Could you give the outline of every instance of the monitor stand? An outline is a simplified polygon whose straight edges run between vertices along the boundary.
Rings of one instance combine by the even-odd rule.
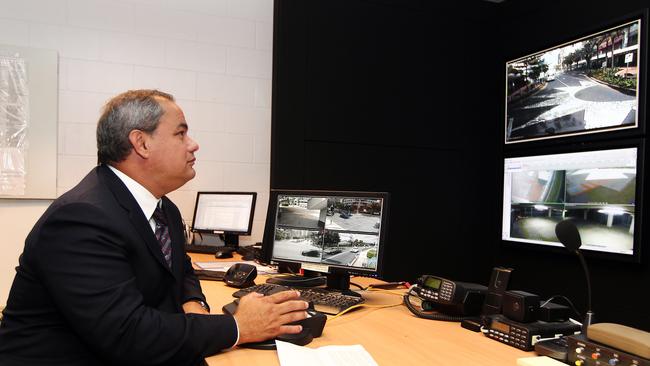
[[[322,275],[321,273],[307,270],[304,270],[302,275],[298,274],[279,276],[269,278],[266,282],[291,287],[314,287],[326,285],[326,289],[342,293],[342,294],[350,296],[361,297],[361,295],[351,290],[350,289],[350,278],[349,274],[339,273]]]
[[[265,282],[291,287],[316,287],[321,286],[326,284],[326,278],[317,272],[309,271],[304,271],[303,275],[298,274],[294,274],[279,276],[275,276],[270,278]]]
[[[340,292],[345,295],[359,297],[362,295],[354,291],[350,290],[350,275],[345,273],[334,273],[332,274],[327,274],[327,284],[326,288]]]
[[[223,236],[224,245],[228,247],[237,248],[239,247],[239,236],[238,234],[234,234],[224,233]]]

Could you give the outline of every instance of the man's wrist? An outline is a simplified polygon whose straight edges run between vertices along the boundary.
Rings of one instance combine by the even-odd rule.
[[[204,301],[199,299],[193,299],[189,301],[192,301],[198,303],[203,309],[209,313],[210,312],[210,308],[208,304]]]

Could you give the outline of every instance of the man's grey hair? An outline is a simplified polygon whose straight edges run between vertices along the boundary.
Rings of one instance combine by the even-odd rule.
[[[96,135],[98,151],[98,162],[103,164],[120,162],[126,159],[132,148],[129,138],[131,130],[140,130],[151,134],[157,127],[160,119],[164,112],[162,107],[156,98],[161,98],[174,102],[174,96],[157,90],[131,90],[116,96],[108,101],[98,122]]]

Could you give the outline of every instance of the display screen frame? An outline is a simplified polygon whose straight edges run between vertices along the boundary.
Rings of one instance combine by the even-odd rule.
[[[647,9],[618,19],[561,42],[505,62],[505,74],[503,140],[506,146],[528,142],[535,144],[552,139],[556,141],[571,137],[580,141],[587,141],[592,138],[602,137],[602,133],[627,138],[645,134],[647,62]],[[584,58],[575,62],[570,67],[561,61],[571,61],[570,53],[586,49],[595,42],[598,49],[598,39],[612,34],[616,42],[622,38],[619,34],[633,24],[637,24],[636,44],[614,50],[615,59],[626,58],[625,54],[630,53],[636,63],[636,87],[616,85],[603,81],[613,76],[593,74],[588,76],[581,73],[587,63]],[[589,59],[591,71],[596,72],[596,62],[602,67],[603,55],[610,54],[601,50]],[[627,79],[632,79],[631,67],[621,70]],[[629,94],[636,90],[631,100]],[[565,66],[554,69],[557,64]],[[613,58],[607,57],[610,63]]]
[[[591,257],[626,262],[641,263],[641,255],[644,202],[644,198],[645,146],[644,140],[639,138],[601,142],[594,142],[571,146],[553,147],[522,150],[507,153],[502,161],[502,173],[505,180],[506,174],[504,164],[506,159],[526,157],[533,157],[551,155],[556,155],[632,148],[636,148],[636,173],[635,177],[633,235],[632,252],[628,254],[606,251],[601,251],[584,244],[580,249],[586,256]],[[506,248],[512,248],[530,251],[544,251],[560,253],[571,253],[558,242],[554,244],[520,240],[509,235],[509,237],[504,237],[506,222],[505,195],[508,188],[502,179],[500,207],[501,209],[500,238],[502,245]]]
[[[343,274],[371,276],[381,277],[384,269],[384,257],[387,245],[388,222],[390,205],[390,193],[384,192],[342,191],[316,190],[272,189],[270,195],[263,245],[263,256],[266,262],[275,263],[285,263],[300,264],[302,268],[312,271],[333,274]],[[377,244],[376,263],[374,267],[361,267],[332,262],[324,259],[325,248],[323,246],[320,260],[309,258],[300,258],[288,256],[281,256],[274,252],[276,245],[276,230],[278,226],[278,213],[281,208],[280,200],[282,196],[304,197],[351,198],[378,199],[382,201],[381,213],[379,217],[377,232],[378,238]],[[302,225],[288,225],[284,224],[279,228],[298,229],[303,228],[314,231],[327,231],[327,221],[323,223],[316,223],[313,228]],[[330,215],[327,209],[322,210],[327,218],[334,216],[347,216],[340,208]],[[355,230],[341,230],[347,233],[355,233]],[[358,255],[363,254],[365,248],[360,248]],[[336,253],[332,255],[340,255],[345,253]],[[362,235],[365,231],[357,232]],[[326,207],[330,207],[330,201]],[[348,218],[341,218],[342,221]]]
[[[198,191],[196,197],[195,206],[193,214],[192,225],[191,229],[193,232],[210,233],[223,233],[241,235],[250,235],[252,231],[253,221],[257,197],[257,192],[239,192],[217,191]],[[197,215],[199,215],[201,197],[207,197],[208,196],[237,196],[250,197],[250,206],[247,215],[247,224],[245,229],[237,229],[222,227],[224,228],[216,228],[197,227]]]

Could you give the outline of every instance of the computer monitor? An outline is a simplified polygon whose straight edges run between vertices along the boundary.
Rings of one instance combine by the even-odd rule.
[[[257,192],[197,192],[197,196],[192,223],[192,232],[223,235],[224,242],[226,246],[237,247],[239,243],[239,235],[251,235]]]
[[[542,154],[521,154],[504,158],[504,173],[502,223],[502,239],[519,247],[555,248],[566,251],[555,234],[555,225],[563,219],[573,219],[583,240],[581,249],[589,255],[632,261],[640,261],[643,163],[643,144],[639,141],[631,144],[622,142],[606,147],[583,147],[570,152]]]
[[[382,271],[388,221],[389,194],[384,192],[318,191],[300,190],[280,190],[276,189],[271,191],[264,246],[264,250],[270,257],[271,262],[282,264],[292,264],[300,266],[304,276],[326,274],[328,288],[349,292],[349,275],[380,276]],[[289,277],[286,284],[290,285],[294,283]]]

